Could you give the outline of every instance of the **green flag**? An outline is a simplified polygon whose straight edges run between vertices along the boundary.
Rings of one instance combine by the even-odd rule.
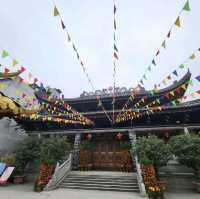
[[[155,101],[159,104],[160,104],[160,100],[158,99]]]
[[[59,12],[56,6],[54,8],[54,14],[52,15],[57,16],[59,15]]]
[[[185,67],[184,64],[182,64],[178,67],[182,69]]]
[[[2,54],[2,58],[4,58],[10,55],[9,54],[7,51],[3,50]]]
[[[187,0],[187,1],[184,6],[183,9],[183,10],[188,11],[192,10],[190,8],[189,0]]]

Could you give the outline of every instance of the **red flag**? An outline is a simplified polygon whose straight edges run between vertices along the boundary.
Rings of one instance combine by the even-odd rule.
[[[24,91],[22,94],[22,98],[26,97],[26,93]]]
[[[61,23],[62,29],[65,29],[65,25],[62,19],[61,18]]]
[[[34,84],[39,80],[36,78],[34,78]]]
[[[171,76],[169,74],[167,77],[168,80],[171,80]]]
[[[160,50],[158,50],[156,54],[156,56],[158,56],[160,52]]]
[[[7,68],[5,68],[4,71],[5,74],[9,73],[10,70]]]
[[[200,94],[200,90],[199,90],[195,92],[198,94]]]
[[[170,38],[171,34],[171,30],[170,30],[167,35],[168,38]]]
[[[179,95],[181,91],[181,87],[178,87],[176,90],[176,91]]]
[[[167,99],[171,98],[169,97],[169,93],[168,93],[165,95],[167,98]]]
[[[27,69],[26,68],[22,66],[21,65],[20,71],[23,72]]]
[[[116,53],[114,51],[114,54],[113,54],[116,59],[118,59],[118,57]]]
[[[18,82],[19,84],[23,82],[23,78],[19,77],[19,81]]]

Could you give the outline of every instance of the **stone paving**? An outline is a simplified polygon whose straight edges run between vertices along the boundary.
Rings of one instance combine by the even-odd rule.
[[[141,199],[141,197],[136,193],[115,192],[103,191],[89,191],[85,190],[67,189],[60,189],[52,191],[39,193],[33,192],[33,185],[29,184],[25,184],[27,185],[7,185],[9,186],[0,187],[0,199]],[[192,193],[168,193],[165,198],[168,199],[200,199],[200,194]]]

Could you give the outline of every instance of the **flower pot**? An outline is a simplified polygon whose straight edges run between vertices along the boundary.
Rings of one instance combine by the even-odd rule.
[[[196,187],[197,192],[200,193],[200,182],[193,182],[193,183]]]
[[[23,174],[22,176],[18,175],[19,176],[14,176],[13,182],[15,183],[13,184],[23,184],[25,181],[25,177]]]

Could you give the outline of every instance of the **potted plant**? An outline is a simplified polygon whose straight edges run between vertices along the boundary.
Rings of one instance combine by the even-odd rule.
[[[29,137],[27,138],[17,146],[17,149],[15,155],[15,160],[14,164],[15,168],[14,173],[14,183],[19,184],[24,183],[25,179],[25,169],[28,163],[32,161],[37,158],[38,158],[39,154],[39,140],[40,139],[36,138]]]
[[[153,166],[154,167],[157,180],[159,180],[159,177],[158,172],[160,168],[161,167],[166,165],[168,161],[172,158],[172,154],[171,152],[170,145],[165,143],[163,140],[158,138],[157,136],[153,135],[154,136],[145,137],[141,137],[137,140],[135,149],[138,155],[140,163],[142,160],[143,162],[143,164],[145,159],[150,162]]]
[[[149,186],[147,190],[147,191],[149,198],[150,199],[163,199],[164,195],[165,188],[161,187],[160,187],[157,185],[151,185],[153,186]]]
[[[178,162],[194,170],[195,178],[195,182],[192,183],[195,184],[197,191],[200,192],[200,155],[199,157],[200,151],[200,137],[194,134],[190,134],[188,135],[181,135],[175,136],[171,138],[170,143],[172,150],[172,151],[177,158]]]

